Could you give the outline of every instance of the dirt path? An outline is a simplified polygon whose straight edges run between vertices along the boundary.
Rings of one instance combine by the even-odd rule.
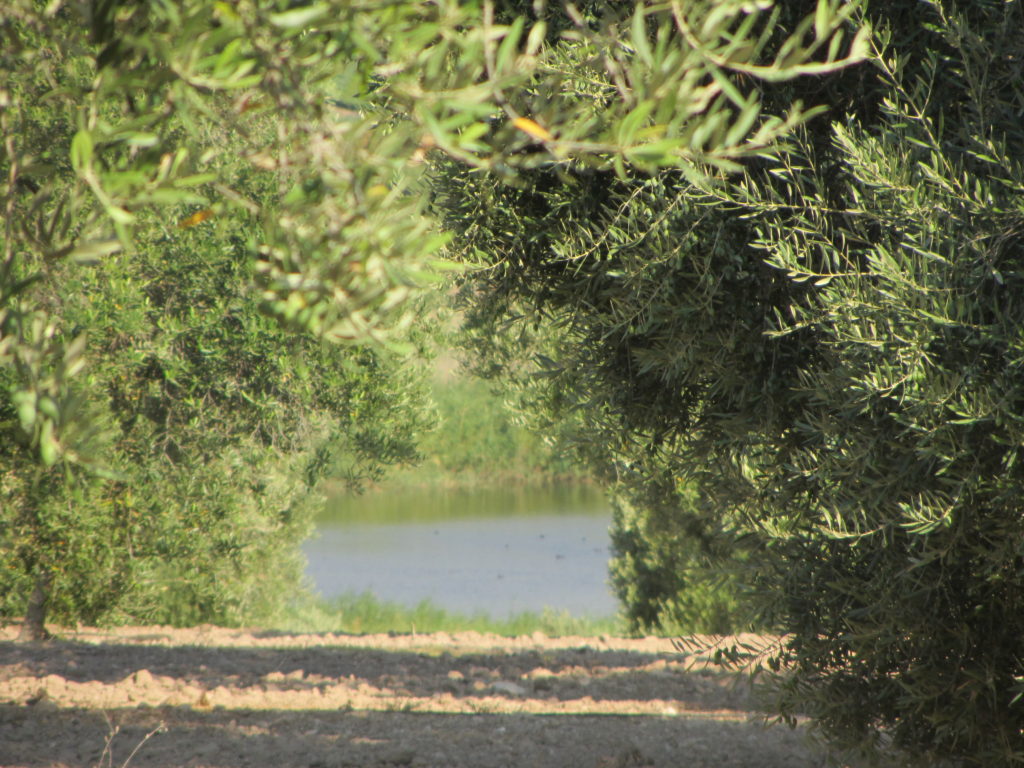
[[[667,767],[694,768],[809,768],[823,765],[823,757],[805,746],[802,733],[780,728],[765,729],[752,722],[748,694],[705,660],[680,654],[663,639],[500,637],[474,633],[403,636],[297,635],[206,627],[184,630],[148,627],[62,632],[59,640],[28,647],[12,643],[18,627],[0,629],[0,766],[33,768],[65,766],[145,766],[340,768],[344,766],[611,768]]]

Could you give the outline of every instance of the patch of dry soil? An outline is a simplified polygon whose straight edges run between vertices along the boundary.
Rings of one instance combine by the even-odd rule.
[[[71,766],[237,768],[396,766],[444,768],[665,768],[809,768],[824,765],[822,754],[805,745],[802,732],[759,726],[746,689],[699,656],[678,653],[669,640],[533,636],[510,638],[475,633],[415,635],[299,635],[208,627],[176,629],[162,627],[56,630],[59,639],[41,644],[14,644],[18,626],[0,629],[0,766],[32,768]]]

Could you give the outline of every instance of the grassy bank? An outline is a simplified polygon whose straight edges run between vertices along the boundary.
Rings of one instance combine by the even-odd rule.
[[[409,488],[482,488],[505,484],[585,482],[588,477],[571,458],[545,442],[543,438],[519,425],[499,394],[495,393],[488,382],[442,367],[436,372],[432,387],[437,417],[437,428],[421,437],[419,445],[422,460],[418,465],[395,468],[379,486],[369,490]]]
[[[540,632],[551,637],[571,635],[592,636],[604,635],[625,636],[625,624],[616,617],[575,617],[566,612],[546,610],[541,613],[529,612],[518,613],[506,618],[496,618],[484,613],[468,615],[450,612],[428,600],[410,608],[400,604],[381,600],[370,593],[349,594],[330,600],[312,600],[292,607],[275,628],[295,632],[335,632],[359,634],[391,632],[402,633],[419,633],[476,631],[511,636]]]

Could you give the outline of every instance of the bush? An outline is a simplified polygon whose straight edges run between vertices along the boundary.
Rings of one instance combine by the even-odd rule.
[[[750,608],[743,605],[741,561],[737,558],[732,571],[724,567],[724,558],[713,558],[692,531],[687,529],[676,507],[633,506],[620,497],[613,498],[613,517],[610,531],[613,556],[609,567],[611,584],[622,605],[629,629],[634,632],[656,631],[661,634],[729,634],[749,628]]]
[[[425,426],[424,392],[415,367],[402,370],[385,349],[325,344],[313,334],[295,335],[269,292],[263,308],[254,281],[256,242],[269,238],[268,223],[288,208],[286,177],[251,162],[251,153],[276,141],[278,123],[265,113],[241,116],[227,91],[243,86],[228,59],[240,51],[210,37],[239,33],[213,23],[210,4],[193,3],[174,9],[110,3],[90,10],[91,28],[70,5],[14,2],[1,17],[0,127],[7,140],[0,152],[4,225],[0,289],[0,620],[26,615],[25,628],[41,636],[45,617],[64,623],[125,620],[238,623],[272,615],[298,586],[303,564],[298,545],[308,533],[319,479],[341,453],[348,457],[345,479],[354,485],[379,477],[386,465],[415,458],[415,434]],[[221,68],[196,89],[188,76],[176,80],[156,57],[221,45]],[[377,280],[370,303],[389,296],[389,286]]]

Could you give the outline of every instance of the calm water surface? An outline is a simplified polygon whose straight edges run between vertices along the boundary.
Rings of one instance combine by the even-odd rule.
[[[539,611],[546,607],[579,615],[605,616],[614,614],[618,607],[607,586],[610,511],[601,494],[593,488],[573,486],[535,489],[497,489],[455,492],[439,490],[388,492],[334,499],[317,521],[318,536],[303,547],[309,561],[307,572],[322,595],[328,598],[351,592],[371,591],[379,598],[412,606],[426,598],[451,611],[471,614],[482,610],[496,617],[527,610]]]

